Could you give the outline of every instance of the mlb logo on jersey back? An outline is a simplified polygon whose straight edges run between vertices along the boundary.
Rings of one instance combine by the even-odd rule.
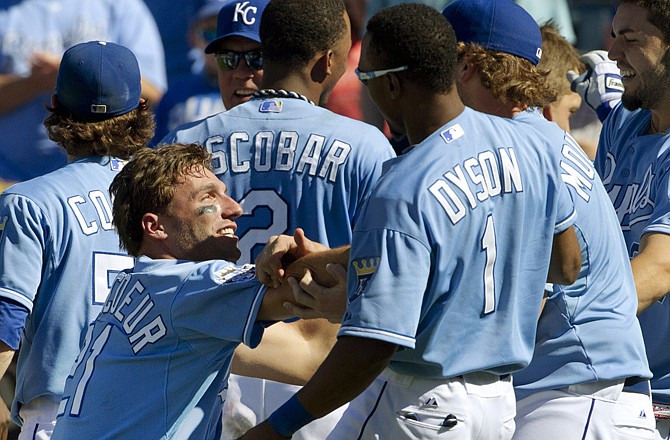
[[[464,135],[464,131],[460,125],[461,124],[456,124],[439,133],[444,140],[447,144],[463,136]]]
[[[119,171],[123,168],[124,164],[125,163],[121,160],[114,158],[112,158],[110,162],[110,167],[112,171]]]
[[[270,100],[266,101],[263,101],[260,105],[259,111],[262,113],[268,113],[272,112],[274,113],[278,113],[282,111],[282,102],[278,100]]]

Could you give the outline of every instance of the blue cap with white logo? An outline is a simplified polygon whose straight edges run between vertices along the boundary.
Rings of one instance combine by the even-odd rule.
[[[205,53],[215,53],[217,48],[224,39],[233,36],[245,37],[254,41],[260,43],[260,38],[259,33],[261,17],[264,10],[270,0],[233,0],[224,4],[219,12],[217,22],[217,37],[213,41],[209,43],[205,49]]]
[[[539,27],[535,21],[529,13],[511,0],[455,0],[446,7],[442,13],[452,26],[459,42],[477,44],[487,49],[512,54],[528,60],[535,65],[539,63],[542,53],[542,39]]]
[[[133,53],[127,48],[110,42],[100,41],[92,41],[74,45],[65,52],[60,63],[56,86],[56,96],[60,105],[78,119],[87,120],[102,120],[127,113],[139,106],[141,91],[141,78],[138,63]]]

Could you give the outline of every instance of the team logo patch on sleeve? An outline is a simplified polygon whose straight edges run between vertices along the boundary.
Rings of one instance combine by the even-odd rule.
[[[219,270],[215,274],[217,277],[216,281],[220,284],[240,282],[246,281],[255,278],[255,266],[252,264],[246,264],[240,267],[232,265]]]
[[[379,267],[380,257],[368,257],[362,259],[354,260],[352,264],[357,276],[357,285],[356,289],[349,299],[349,303],[355,300],[363,294],[368,282],[378,267]]]
[[[259,110],[262,113],[278,113],[282,111],[282,101],[278,100],[268,100],[261,102]]]

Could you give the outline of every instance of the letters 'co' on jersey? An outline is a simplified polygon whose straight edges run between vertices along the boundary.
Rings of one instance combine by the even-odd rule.
[[[595,164],[613,204],[624,236],[629,257],[633,258],[638,254],[641,237],[647,233],[670,234],[670,137],[667,133],[646,135],[651,119],[651,112],[646,110],[629,111],[619,104],[607,118],[602,129]],[[670,300],[665,297],[638,316],[644,338],[646,351],[653,377],[651,381],[653,401],[670,405],[670,351],[667,346],[670,341]]]
[[[122,161],[108,157],[89,157],[75,161],[52,173],[12,186],[0,196],[0,295],[23,305],[31,311],[24,329],[18,358],[16,396],[12,411],[16,421],[18,405],[24,404],[39,396],[44,396],[55,402],[60,400],[67,375],[83,341],[86,327],[97,315],[108,294],[110,285],[118,272],[133,266],[133,259],[120,251],[118,237],[112,224],[112,212],[108,189],[111,182],[123,165]]]
[[[53,439],[135,438],[160,439],[179,438],[179,427],[198,401],[207,393],[203,406],[220,411],[226,396],[225,380],[221,382],[220,371],[227,375],[235,348],[242,342],[253,348],[259,344],[264,327],[255,320],[266,289],[256,281],[254,265],[240,267],[220,260],[200,262],[172,260],[153,260],[147,257],[139,257],[133,270],[118,276],[98,318],[94,321],[68,378],[61,402]],[[212,392],[212,384],[217,385],[216,393]]]
[[[348,275],[348,307],[339,334],[379,339],[414,349],[396,351],[389,367],[399,373],[420,377],[447,378],[476,370],[503,375],[519,370],[528,364],[533,352],[538,315],[549,265],[553,236],[573,224],[575,214],[572,200],[560,177],[557,154],[542,139],[530,134],[515,122],[476,112],[466,107],[464,112],[406,154],[392,161],[375,188],[354,231]]]
[[[560,155],[561,176],[571,194],[578,214],[574,226],[582,252],[582,267],[577,281],[569,286],[554,285],[554,291],[548,298],[539,321],[534,356],[529,366],[513,375],[517,399],[527,397],[530,393],[582,383],[631,377],[651,377],[645,354],[641,330],[636,317],[637,299],[634,282],[624,240],[615,211],[600,178],[588,157],[573,138],[555,124],[548,122],[537,110],[519,113],[514,119],[537,129],[537,136],[545,136]]]
[[[199,143],[214,155],[215,174],[228,186],[230,196],[242,205],[245,214],[237,220],[241,263],[253,262],[270,236],[284,233],[291,234],[298,227],[302,227],[309,238],[333,247],[350,243],[352,228],[359,216],[362,206],[380,175],[382,163],[395,155],[386,137],[375,127],[334,113],[299,99],[268,99],[253,99],[230,110],[178,129],[161,142]]]

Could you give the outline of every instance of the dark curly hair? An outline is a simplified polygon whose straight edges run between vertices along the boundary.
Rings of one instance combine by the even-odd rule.
[[[632,3],[647,9],[647,20],[661,31],[664,37],[664,41],[666,44],[670,43],[670,0],[620,0],[620,5],[626,3]]]
[[[302,67],[318,52],[332,49],[347,31],[347,26],[344,18],[345,8],[343,0],[272,0],[267,5],[262,15],[259,33],[264,60],[298,67]]]
[[[143,102],[135,109],[125,114],[100,121],[82,121],[75,118],[68,112],[60,108],[47,107],[50,113],[44,122],[49,138],[67,151],[68,155],[76,157],[95,155],[103,156],[109,155],[127,159],[141,148],[146,147],[149,142],[154,137],[155,123],[153,114]]]
[[[529,61],[520,57],[508,53],[485,49],[481,45],[458,42],[458,53],[459,61],[466,57],[473,65],[479,74],[483,86],[491,91],[494,97],[500,101],[513,104],[522,109],[533,107],[543,107],[557,100],[558,92],[550,84],[547,79],[548,73],[539,69]]]
[[[131,255],[137,257],[143,241],[142,217],[145,213],[164,214],[173,198],[176,184],[198,168],[212,170],[211,156],[206,150],[197,144],[167,144],[154,149],[147,148],[139,150],[115,177],[110,186],[109,191],[113,201],[112,220],[118,232],[121,246]]]
[[[445,93],[452,87],[457,59],[456,36],[449,22],[436,9],[423,4],[410,3],[398,5],[380,10],[369,21],[366,28],[370,36],[369,49],[380,63],[379,69],[395,68],[407,65],[409,69],[406,73],[412,80],[438,93]]]

